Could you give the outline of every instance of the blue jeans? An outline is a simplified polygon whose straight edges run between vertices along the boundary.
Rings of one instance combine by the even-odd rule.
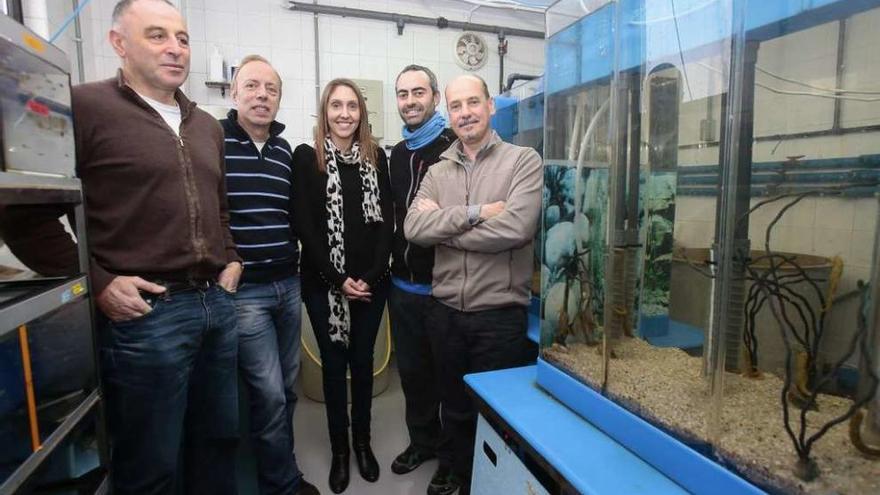
[[[100,348],[106,408],[112,443],[111,465],[113,494],[169,494],[181,487],[189,494],[234,494],[236,490],[234,467],[238,424],[236,360],[235,306],[233,296],[217,285],[205,290],[192,289],[146,299],[154,310],[131,321],[112,322],[101,316]]]
[[[297,465],[294,453],[293,415],[296,403],[295,382],[300,364],[301,285],[299,275],[270,283],[242,283],[236,294],[235,301],[238,313],[239,369],[250,395],[250,410],[251,436],[254,442],[260,490],[261,494],[291,494],[297,490],[303,476]]]

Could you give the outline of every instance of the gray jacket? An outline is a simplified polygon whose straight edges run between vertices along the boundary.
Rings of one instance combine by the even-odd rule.
[[[436,245],[433,275],[433,295],[444,304],[462,311],[479,311],[513,305],[528,305],[530,284],[533,268],[533,238],[537,228],[541,205],[543,168],[540,156],[532,149],[503,142],[494,131],[490,142],[480,150],[473,164],[467,164],[459,140],[440,156],[442,160],[429,169],[407,214],[404,224],[404,233],[408,240],[425,247]],[[492,203],[498,201],[506,201],[505,209],[501,214],[472,226],[468,218],[468,206]],[[439,203],[440,210],[418,212],[414,207],[422,197]]]

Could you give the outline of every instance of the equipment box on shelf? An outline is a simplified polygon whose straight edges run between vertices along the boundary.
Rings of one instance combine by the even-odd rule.
[[[100,383],[97,365],[93,311],[88,282],[88,258],[81,183],[75,176],[75,151],[71,105],[69,66],[66,55],[8,17],[0,16],[0,225],[0,446],[0,494],[23,493],[104,493],[107,489],[107,449],[103,421]]]

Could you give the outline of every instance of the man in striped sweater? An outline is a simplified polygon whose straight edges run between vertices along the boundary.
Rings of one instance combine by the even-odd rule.
[[[231,231],[245,267],[235,298],[238,317],[237,326],[239,337],[239,369],[250,398],[251,437],[256,455],[260,493],[275,494],[318,494],[317,489],[303,479],[294,455],[293,414],[297,399],[294,388],[300,360],[301,293],[298,271],[298,244],[292,219],[292,156],[289,144],[280,135],[285,126],[274,120],[280,104],[282,83],[278,74],[264,57],[252,55],[243,59],[234,77],[231,90],[235,107],[221,123],[225,134],[225,156]]]

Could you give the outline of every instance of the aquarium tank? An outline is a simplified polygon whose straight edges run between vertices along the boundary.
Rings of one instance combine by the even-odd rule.
[[[880,265],[877,251],[880,177],[880,1],[872,0],[562,0],[547,12],[548,37],[544,83],[544,187],[541,235],[541,350],[537,382],[693,493],[730,493],[706,481],[718,480],[747,493],[880,494],[880,303]],[[631,433],[618,418],[631,415],[646,425],[644,435]],[[675,463],[715,470],[714,477],[702,478]],[[605,399],[625,410],[625,415],[605,415]]]
[[[544,105],[543,80],[542,76],[513,74],[508,79],[512,87],[494,98],[495,110],[491,123],[501,139],[510,143],[534,149],[543,156],[544,125]],[[536,296],[540,295],[541,251],[540,230],[535,236],[534,268],[531,287],[533,301],[537,302]],[[530,315],[530,337],[537,341],[537,331],[533,334]],[[537,305],[532,304],[536,311]]]
[[[544,126],[544,94],[543,77],[536,75],[527,75],[513,74],[510,79],[513,86],[494,98],[496,112],[492,119],[492,126],[503,140],[510,143],[535,149],[539,154],[543,154]]]

